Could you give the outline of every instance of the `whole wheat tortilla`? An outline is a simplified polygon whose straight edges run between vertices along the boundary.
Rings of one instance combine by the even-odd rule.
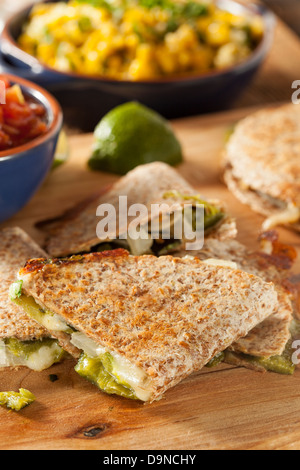
[[[110,188],[104,191],[99,195],[94,195],[88,200],[81,203],[78,207],[74,207],[56,220],[39,223],[39,227],[48,233],[46,245],[46,250],[51,256],[58,257],[66,256],[73,254],[91,251],[92,247],[98,245],[102,240],[97,237],[96,228],[100,219],[96,215],[97,206],[107,204],[113,205],[116,211],[117,229],[107,233],[108,239],[114,240],[119,236],[127,233],[129,224],[136,216],[128,217],[127,223],[119,225],[119,196],[127,196],[128,207],[137,204],[142,204],[148,208],[149,217],[141,219],[141,225],[146,224],[151,216],[152,220],[159,215],[159,211],[155,212],[152,208],[154,204],[164,204],[166,208],[161,213],[171,213],[177,210],[181,210],[184,204],[192,204],[188,199],[181,201],[175,197],[165,197],[166,193],[170,191],[176,191],[185,195],[194,195],[198,193],[179,175],[177,171],[168,165],[161,162],[153,163],[139,166],[120,179]],[[225,216],[221,222],[211,231],[210,236],[223,239],[236,237],[236,227],[235,222],[230,216]],[[224,210],[224,205],[219,201],[209,201]]]
[[[300,107],[292,104],[288,104],[280,107],[261,110],[245,118],[238,123],[227,145],[225,158],[232,168],[233,174],[247,186],[267,194],[276,199],[287,201],[293,201],[300,207]]]
[[[5,228],[0,231],[0,339],[15,338],[21,341],[36,340],[49,336],[48,332],[37,323],[26,315],[23,310],[12,302],[9,297],[9,286],[16,280],[17,272],[25,263],[29,259],[36,257],[46,257],[47,255],[24,231],[17,227]]]
[[[245,336],[248,332],[278,309],[277,294],[274,285],[246,272],[225,267],[218,268],[207,265],[197,259],[183,259],[171,257],[131,256],[123,249],[94,253],[63,260],[31,260],[18,274],[23,283],[23,293],[33,297],[40,306],[63,317],[71,327],[84,333],[99,344],[121,355],[144,370],[152,378],[153,392],[150,401],[159,398],[167,390],[195,371],[200,369],[219,352],[224,350],[239,338]]]
[[[285,207],[289,203],[293,203],[300,208],[300,106],[289,104],[283,106],[264,109],[254,113],[239,122],[228,142],[224,153],[225,181],[229,188],[237,198],[257,212],[264,215],[269,216],[275,213],[280,209],[263,195],[266,195]],[[294,229],[300,230],[300,224],[295,224]]]
[[[266,281],[274,283],[278,294],[278,309],[269,317],[250,331],[246,337],[240,339],[231,346],[231,350],[255,356],[270,357],[276,355],[281,355],[290,337],[290,325],[293,318],[294,309],[291,292],[287,291],[284,285],[284,281],[290,273],[289,269],[284,264],[282,260],[280,262],[272,256],[259,251],[252,251],[242,244],[235,240],[229,240],[225,242],[221,242],[217,240],[207,239],[204,248],[198,252],[190,252],[182,251],[174,256],[195,256],[202,260],[212,259],[211,258],[236,262],[237,268],[260,277]]]

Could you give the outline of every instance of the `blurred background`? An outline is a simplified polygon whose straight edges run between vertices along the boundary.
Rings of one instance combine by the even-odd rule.
[[[300,4],[299,0],[265,0],[261,3],[263,3],[270,8],[284,21],[300,36]]]
[[[23,76],[49,90],[58,99],[63,111],[65,132],[61,136],[58,154],[55,158],[55,163],[64,161],[68,156],[68,136],[73,135],[80,140],[82,132],[93,132],[97,124],[104,115],[122,102],[131,101],[138,101],[158,111],[168,119],[225,111],[225,113],[207,117],[214,119],[214,123],[228,123],[229,116],[245,115],[261,107],[291,102],[294,91],[293,83],[300,78],[300,0],[235,0],[248,5],[255,3],[266,6],[275,13],[276,19],[262,8],[251,9],[259,12],[265,23],[264,40],[259,48],[237,67],[229,67],[224,71],[200,74],[192,79],[188,77],[177,79],[150,81],[110,80],[103,76],[95,77],[69,71],[56,73],[55,68],[48,68],[28,54],[24,55],[16,42],[26,18],[20,11],[27,6],[42,0],[0,0],[0,26],[6,22],[7,18],[18,12],[3,30],[0,45],[0,73],[13,73],[17,82]],[[25,180],[27,187],[32,188],[22,174],[30,175],[34,172],[23,171],[18,168],[9,173],[16,176],[16,183],[12,186],[10,178],[0,177],[1,191],[7,181],[7,195],[2,198],[7,208],[7,202],[16,198],[16,204],[23,203],[25,199],[19,189]],[[197,130],[192,120],[178,121],[173,125],[182,126],[191,137]],[[42,28],[48,45],[55,41],[55,36],[47,35],[47,28]],[[60,15],[53,29],[60,35],[61,24]],[[152,62],[149,55],[139,66],[148,70],[147,64]],[[97,43],[91,43],[89,52],[97,52]],[[238,42],[247,44],[246,30]],[[43,162],[39,153],[34,153],[38,163]],[[96,27],[96,32],[101,34],[101,20]],[[61,54],[62,58],[68,60],[67,54],[63,48]],[[66,208],[69,207],[69,197],[65,196]],[[108,46],[114,34],[110,34],[107,41]],[[81,174],[76,172],[76,178],[81,181]],[[225,46],[231,43],[225,36]],[[244,11],[248,9],[238,7],[238,11]],[[10,161],[22,162],[23,158]],[[140,16],[135,22],[143,21]],[[215,29],[212,34],[218,36]],[[86,189],[90,191],[89,182]],[[161,61],[166,58],[162,54]]]
[[[263,4],[274,12],[277,16],[277,20],[272,47],[262,65],[249,86],[245,88],[243,92],[223,107],[220,106],[217,110],[252,107],[266,104],[291,101],[291,91],[293,82],[300,79],[300,0],[238,0],[239,2],[248,4],[255,3]],[[75,103],[73,89],[63,90],[62,99],[60,94],[56,95],[63,106],[65,121],[70,129],[87,131],[91,131],[102,114],[118,104],[119,98],[116,94],[116,102],[110,100],[110,96],[102,94],[103,101],[94,99],[93,91],[90,85],[83,87],[80,83],[80,91],[84,99],[84,103],[89,102],[89,106],[83,106],[77,93]],[[10,15],[24,7],[40,0],[0,0],[0,27]],[[168,115],[166,117],[172,119],[178,116]],[[206,113],[206,109],[200,107],[201,112]],[[80,114],[76,111],[80,105]],[[90,94],[92,99],[87,98]],[[219,103],[216,98],[215,103]],[[79,92],[79,88],[75,89]],[[103,102],[107,99],[107,103]]]
[[[300,35],[300,0],[262,0],[261,3],[263,3],[270,8],[285,22],[298,34]],[[0,0],[0,17],[2,21],[8,15],[22,7],[37,1],[38,0]]]

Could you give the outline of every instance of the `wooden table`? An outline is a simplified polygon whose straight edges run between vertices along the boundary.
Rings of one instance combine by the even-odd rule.
[[[206,369],[194,374],[166,393],[162,400],[151,405],[145,405],[102,393],[74,372],[74,363],[71,359],[39,374],[23,368],[17,372],[0,371],[0,390],[18,390],[19,386],[30,390],[37,396],[37,401],[17,414],[0,408],[0,449],[90,449],[137,450],[238,449],[300,449],[300,368],[292,378],[270,373],[263,374],[244,369],[223,365],[216,369]],[[224,145],[224,137],[229,127],[253,108],[221,114],[181,120],[172,124],[183,146],[185,161],[177,170],[206,197],[222,199],[227,205],[228,211],[237,219],[238,239],[250,247],[257,248],[257,238],[263,218],[253,213],[250,209],[238,202],[221,182],[220,158]],[[70,137],[71,155],[67,163],[50,174],[43,186],[32,200],[19,214],[2,226],[19,225],[42,244],[45,236],[34,228],[34,223],[39,220],[57,215],[101,187],[116,180],[117,176],[89,171],[86,163],[91,151],[92,135],[77,135]],[[293,244],[299,251],[300,237],[281,228],[281,240]],[[49,374],[57,374],[59,380],[53,383],[49,380]],[[299,273],[300,259],[295,268]]]

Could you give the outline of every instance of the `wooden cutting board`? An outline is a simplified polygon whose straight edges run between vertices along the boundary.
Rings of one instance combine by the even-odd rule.
[[[74,362],[70,359],[41,373],[35,373],[24,368],[14,372],[6,370],[0,372],[0,390],[18,390],[21,386],[30,390],[37,396],[37,401],[17,414],[0,407],[0,449],[69,449],[144,450],[240,449],[300,449],[300,369],[291,377],[268,373],[263,374],[240,368],[224,365],[214,369],[206,369],[191,376],[169,391],[161,401],[147,405],[102,393],[74,372]],[[226,113],[182,120],[172,123],[184,149],[185,161],[179,168],[180,173],[205,196],[218,198],[225,201],[231,214],[236,217],[239,232],[238,239],[253,249],[258,246],[256,241],[263,218],[255,214],[236,200],[222,183],[220,171],[220,160],[226,132],[231,125],[253,110],[246,109]],[[19,225],[39,242],[43,243],[43,235],[33,226],[36,221],[57,215],[93,192],[116,179],[113,175],[89,172],[86,165],[91,149],[92,135],[77,135],[69,138],[70,148],[70,158],[66,164],[52,172],[31,202],[15,217],[0,227]],[[299,251],[300,236],[280,228],[281,241],[292,243]],[[57,374],[58,380],[52,383],[49,374]],[[300,270],[300,261],[295,268]]]

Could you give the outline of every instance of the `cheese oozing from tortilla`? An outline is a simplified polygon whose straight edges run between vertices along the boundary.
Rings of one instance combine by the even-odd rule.
[[[233,261],[221,259],[210,258],[203,261],[203,263],[204,263],[211,266],[227,267],[233,269],[238,269],[238,267],[237,263],[233,262]]]
[[[55,335],[55,332],[64,332],[70,336],[70,342],[76,347],[84,352],[88,357],[101,359],[104,354],[109,354],[112,359],[111,364],[112,370],[108,371],[118,384],[128,386],[134,393],[137,398],[143,401],[148,401],[152,393],[151,381],[148,375],[139,367],[132,363],[124,357],[116,352],[101,346],[83,333],[76,331],[65,322],[65,320],[58,315],[44,309],[36,303],[33,298],[23,294],[14,300],[18,305],[22,307],[29,316],[37,321]]]
[[[292,224],[296,223],[299,221],[300,217],[300,208],[298,208],[295,204],[291,203],[289,203],[286,209],[268,217],[264,222],[263,225],[263,230],[269,230],[279,225]]]
[[[169,191],[164,194],[162,198],[173,198],[178,199],[181,203],[188,200],[191,206],[183,208],[181,207],[170,212],[157,214],[142,226],[131,227],[137,229],[132,232],[130,228],[124,240],[118,239],[118,243],[125,241],[125,248],[129,249],[130,253],[136,256],[153,253],[153,247],[156,241],[163,242],[170,242],[163,248],[166,253],[174,251],[173,246],[174,242],[183,244],[194,241],[198,239],[202,242],[205,230],[209,229],[219,224],[225,215],[220,209],[207,201],[203,200],[199,195],[186,195],[176,191]],[[203,222],[201,216],[197,226],[195,216],[197,207],[203,207]],[[114,240],[106,240],[109,242]]]
[[[54,341],[50,344],[42,344],[44,342],[34,341],[35,349],[31,354],[14,354],[6,344],[4,340],[0,340],[0,368],[5,367],[14,367],[23,366],[27,367],[32,370],[36,371],[40,371],[44,370],[48,368],[56,362],[60,360],[63,354],[62,348]]]
[[[143,401],[148,401],[152,393],[151,384],[151,380],[141,368],[133,364],[124,357],[117,353],[104,347],[100,346],[90,338],[80,332],[74,332],[71,336],[71,343],[77,348],[82,350],[90,357],[95,358],[99,358],[108,353],[112,358],[112,370],[111,374],[119,384],[128,384],[135,394],[137,398]]]
[[[259,191],[246,184],[241,180],[238,180],[238,185],[241,191],[252,191],[269,205],[273,206],[276,211],[277,212],[267,217],[262,226],[262,230],[266,231],[270,230],[280,225],[285,225],[297,223],[300,219],[300,208],[296,206],[296,204],[292,202],[287,202],[283,200],[278,199],[267,194],[261,191]]]

